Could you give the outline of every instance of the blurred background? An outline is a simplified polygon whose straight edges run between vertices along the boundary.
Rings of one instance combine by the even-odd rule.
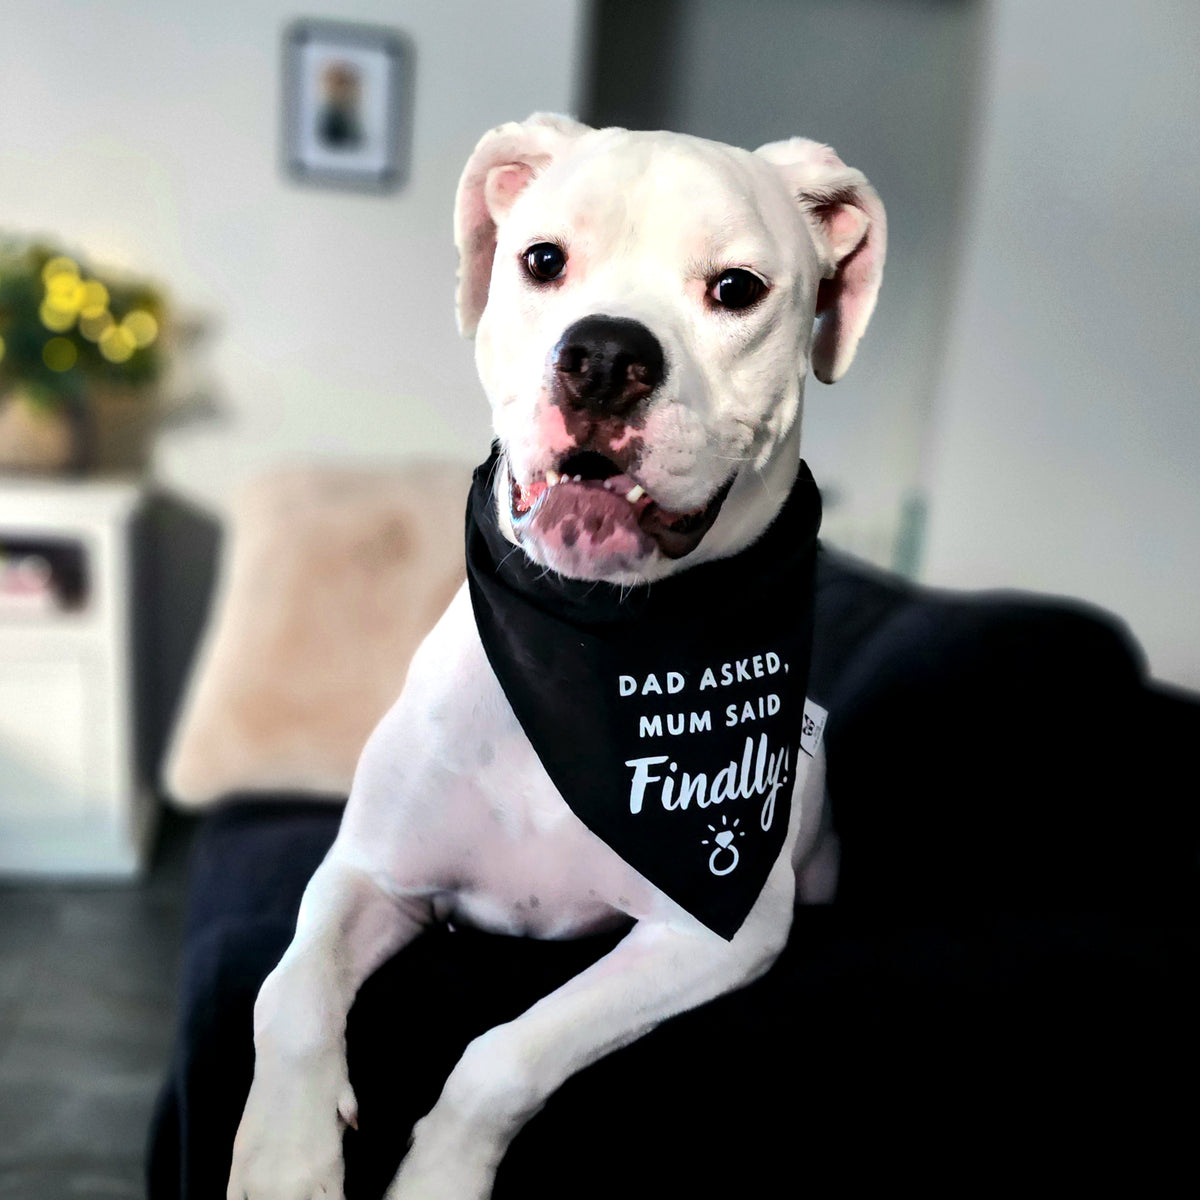
[[[458,173],[484,130],[541,109],[571,113],[590,123],[673,129],[750,147],[799,133],[829,143],[873,182],[889,212],[889,258],[878,309],[850,373],[835,387],[807,385],[804,452],[826,497],[826,539],[877,564],[937,586],[1030,588],[1098,604],[1128,622],[1158,680],[1200,689],[1200,407],[1199,8],[1189,0],[468,0],[333,0],[302,11],[278,0],[5,0],[0,53],[0,461],[0,868],[14,874],[134,874],[147,862],[159,799],[124,803],[121,793],[158,780],[239,495],[264,474],[301,465],[377,468],[402,459],[480,462],[490,442],[487,408],[452,312],[456,263],[449,225]],[[31,1086],[5,1040],[28,1017],[32,960],[20,958],[52,919],[29,898],[0,918],[0,1147],[5,1079],[14,1114]],[[372,123],[371,66],[308,78],[295,24],[302,17],[390,31],[361,48],[334,26],[324,32],[393,70],[380,133]],[[334,112],[329,140],[359,145],[351,172],[321,173],[330,156],[293,142],[296,114],[319,103],[362,108],[363,129]],[[0,1197],[27,1185],[30,1160],[0,1153]],[[129,1087],[135,1116],[159,1065],[160,1037]],[[80,909],[70,926],[81,947],[107,938]],[[155,1010],[169,1010],[169,954],[151,996]],[[107,779],[104,803],[73,799],[98,774]],[[168,895],[156,921],[169,931],[178,909]],[[38,334],[27,346],[14,323],[23,312]],[[370,158],[377,136],[395,161]]]
[[[298,13],[283,3],[9,2],[0,57],[0,227],[50,237],[75,251],[157,280],[181,311],[206,320],[204,372],[214,414],[161,432],[153,449],[154,476],[179,494],[218,514],[237,485],[265,465],[298,458],[434,454],[480,458],[489,432],[469,346],[458,340],[451,317],[455,262],[448,226],[456,176],[481,131],[539,108],[572,112],[591,122],[677,129],[749,146],[799,132],[828,142],[875,183],[890,213],[889,269],[876,317],[851,374],[833,390],[809,383],[805,450],[831,502],[826,533],[870,557],[940,584],[1024,586],[1091,598],[1130,620],[1160,677],[1200,684],[1200,646],[1190,599],[1200,583],[1200,494],[1191,477],[1200,443],[1197,379],[1197,99],[1192,77],[1200,20],[1191,3],[940,0],[692,0],[688,2],[328,3],[321,15],[394,27],[414,47],[410,178],[384,196],[301,186],[280,169],[282,30]]]

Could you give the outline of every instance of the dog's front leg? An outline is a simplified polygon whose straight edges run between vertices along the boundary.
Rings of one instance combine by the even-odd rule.
[[[781,859],[743,927],[729,943],[682,915],[678,921],[640,921],[613,951],[509,1023],[494,1028],[472,1041],[451,1073],[433,1110],[414,1128],[412,1145],[385,1200],[487,1200],[501,1157],[519,1130],[570,1076],[608,1054],[638,1039],[664,1020],[753,981],[774,962],[788,937],[795,886],[791,866]]]
[[[309,1200],[310,1196],[335,1200],[342,1195],[342,1130],[356,1120],[355,1100],[347,1075],[344,1037],[346,1018],[360,985],[375,969],[415,937],[430,918],[424,902],[397,899],[382,888],[366,871],[339,857],[337,843],[305,889],[294,940],[261,989],[254,1009],[255,1073],[235,1143],[227,1200]]]

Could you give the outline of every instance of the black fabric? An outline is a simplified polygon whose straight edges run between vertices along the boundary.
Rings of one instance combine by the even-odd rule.
[[[252,1010],[257,991],[292,939],[302,890],[334,840],[341,818],[341,805],[298,799],[233,796],[204,823],[192,847],[184,948],[180,970],[177,1034],[168,1083],[161,1092],[152,1125],[147,1158],[148,1194],[152,1197],[224,1198],[233,1140],[253,1073]]]
[[[812,685],[831,699],[826,738],[831,799],[842,844],[843,885],[833,906],[798,909],[790,941],[778,964],[754,985],[673,1020],[569,1081],[515,1140],[499,1171],[496,1198],[622,1197],[847,1194],[867,1184],[974,1193],[1000,1181],[1111,1185],[1120,1167],[1135,1168],[1137,1193],[1164,1191],[1193,1152],[1188,1099],[1200,1064],[1195,1030],[1200,954],[1197,926],[1197,810],[1189,765],[1200,735],[1197,698],[1146,685],[1136,646],[1112,619],[1074,605],[1015,596],[957,597],[914,588],[825,552],[818,557]],[[338,810],[241,801],[208,819],[196,845],[178,1048],[151,1138],[150,1200],[223,1197],[232,1141],[252,1073],[252,998],[288,942],[303,886],[335,834]],[[360,991],[347,1030],[351,1078],[360,1098],[360,1131],[346,1134],[348,1200],[377,1200],[400,1159],[413,1121],[428,1109],[469,1038],[513,1016],[609,949],[614,937],[550,944],[436,930],[387,963]]]
[[[963,1157],[979,1156],[967,1175],[1069,1166],[1075,1179],[1140,1145],[1152,1124],[1157,1156],[1144,1164],[1148,1180],[1191,1141],[1177,1097],[1188,1094],[1197,1058],[1186,1042],[1196,999],[1197,937],[1186,928],[1077,916],[880,922],[832,908],[801,910],[793,939],[772,972],[750,987],[672,1021],[569,1081],[514,1142],[499,1171],[495,1200],[584,1198],[745,1195],[783,1178],[799,1191],[830,1172],[847,1188],[858,1178],[928,1184],[953,1178]],[[442,1083],[470,1038],[512,1017],[602,955],[615,938],[550,944],[438,929],[389,962],[363,987],[347,1025],[348,1060],[360,1107],[359,1130],[346,1133],[346,1193],[350,1200],[378,1200],[400,1162],[411,1126],[436,1100]],[[233,1136],[252,1073],[251,1014],[255,988],[240,968],[277,959],[285,944],[249,928],[238,946],[225,945],[225,971],[216,979],[226,1027],[193,1030],[195,1067],[181,1092],[190,1103],[183,1191],[164,1163],[149,1197],[221,1197]]]
[[[695,567],[653,584],[627,587],[568,579],[540,567],[515,549],[499,529],[493,485],[499,450],[475,472],[467,516],[467,575],[476,623],[491,666],[548,775],[576,816],[642,875],[723,938],[732,938],[757,899],[785,840],[801,738],[812,635],[812,593],[821,505],[816,486],[805,463],[779,513],[760,539],[735,556]]]

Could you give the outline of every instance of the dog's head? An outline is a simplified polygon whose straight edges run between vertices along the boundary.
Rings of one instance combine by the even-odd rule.
[[[735,553],[763,532],[786,495],[796,472],[803,381],[810,365],[819,379],[833,383],[848,367],[874,306],[883,268],[886,232],[884,209],[868,182],[827,147],[800,137],[747,151],[683,135],[589,128],[561,117],[538,115],[488,132],[478,145],[461,178],[454,221],[460,260],[458,307],[460,330],[476,338],[476,359],[503,452],[497,485],[500,525],[531,559],[568,577],[630,583],[658,579],[682,566]]]

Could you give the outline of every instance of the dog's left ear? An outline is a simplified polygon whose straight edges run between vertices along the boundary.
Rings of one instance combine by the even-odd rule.
[[[879,198],[862,173],[845,165],[830,147],[802,137],[760,146],[756,153],[777,166],[808,220],[824,270],[818,293],[811,357],[812,370],[820,381],[830,384],[840,378],[851,363],[874,308],[881,281],[886,249],[886,214]]]
[[[524,122],[510,122],[492,129],[479,141],[462,174],[457,191],[454,220],[455,242],[459,256],[457,311],[459,330],[465,336],[473,336],[486,303],[497,239],[497,227],[527,184],[580,135],[591,131],[589,127],[557,114],[537,113]]]

